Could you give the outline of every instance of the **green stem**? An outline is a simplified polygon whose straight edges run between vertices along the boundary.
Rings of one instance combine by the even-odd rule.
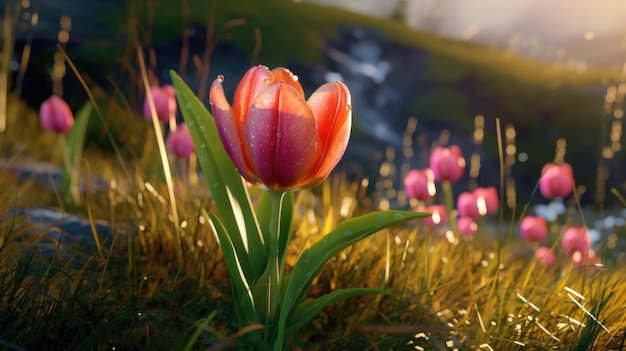
[[[71,157],[69,144],[65,136],[59,134],[57,137],[62,158],[64,172],[63,173],[62,183],[63,189],[63,200],[66,206],[76,205],[80,205],[80,195],[78,187],[78,168],[73,163]]]
[[[270,191],[270,221],[268,231],[269,236],[267,273],[266,277],[267,281],[267,307],[265,319],[265,339],[268,343],[272,335],[273,327],[278,321],[280,309],[280,296],[281,286],[284,275],[284,268],[280,265],[279,258],[279,247],[281,228],[281,220],[282,204],[285,193],[280,191]],[[274,350],[277,346],[280,349],[283,345],[276,344]]]
[[[455,207],[454,204],[452,187],[450,181],[444,180],[442,183],[442,188],[444,193],[446,208],[446,213],[450,226],[450,227],[454,234],[458,237],[458,231],[456,223],[456,218],[457,217],[453,216]]]

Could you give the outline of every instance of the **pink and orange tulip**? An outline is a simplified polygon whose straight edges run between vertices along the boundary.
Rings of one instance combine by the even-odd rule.
[[[263,65],[250,68],[236,87],[232,107],[225,96],[222,85],[223,77],[219,77],[213,82],[210,92],[210,103],[220,137],[227,153],[242,176],[249,182],[266,188],[285,191],[316,186],[326,179],[345,152],[351,131],[351,109],[350,94],[346,86],[340,82],[326,83],[320,87],[306,100],[301,86],[296,76],[283,67],[270,70]]]

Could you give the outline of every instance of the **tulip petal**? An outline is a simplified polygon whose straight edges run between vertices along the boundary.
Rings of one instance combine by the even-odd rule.
[[[241,131],[237,123],[234,113],[225,96],[223,87],[220,80],[216,79],[213,83],[210,90],[210,103],[218,132],[225,150],[230,157],[240,174],[249,181],[255,183],[257,182],[254,169],[249,157],[249,153],[246,148],[242,145]]]
[[[315,119],[319,138],[322,144],[320,153],[314,176],[311,178],[311,182],[308,186],[315,186],[325,179],[342,157],[346,149],[349,139],[351,131],[351,98],[348,88],[341,82],[324,84],[314,92],[308,100],[308,104],[313,112]]]
[[[297,188],[303,179],[307,178],[317,147],[317,137],[314,132],[315,128],[315,122],[312,112],[299,92],[290,85],[280,83],[265,89],[254,101],[253,105],[248,112],[248,116],[243,126],[243,137],[245,142],[249,147],[251,159],[257,171],[256,173],[264,185],[270,188],[283,189],[290,189]]]
[[[289,70],[283,67],[279,67],[272,70],[271,72],[274,76],[275,82],[279,82],[287,84],[295,88],[300,95],[304,97],[304,92],[302,87],[299,82],[298,77]]]
[[[233,109],[240,125],[245,122],[247,113],[252,105],[255,98],[265,89],[276,82],[272,73],[266,66],[259,65],[251,68],[245,74],[236,88],[233,101]]]

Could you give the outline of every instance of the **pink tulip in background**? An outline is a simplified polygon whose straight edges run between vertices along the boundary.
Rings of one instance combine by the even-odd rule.
[[[554,264],[556,260],[556,256],[554,252],[551,248],[547,247],[543,246],[545,247],[539,247],[536,251],[534,256],[537,262],[541,264],[546,266],[550,266]]]
[[[495,187],[489,187],[485,188],[479,187],[472,192],[476,198],[478,203],[479,211],[482,215],[495,213],[498,212],[500,203],[498,193]]]
[[[436,194],[435,179],[434,172],[429,168],[422,170],[413,170],[409,171],[404,180],[405,189],[409,199],[416,199],[420,201],[426,201],[432,198]]]
[[[601,259],[597,255],[594,250],[590,249],[585,251],[576,251],[572,256],[572,260],[575,267],[594,266],[592,265],[601,264]]]
[[[562,246],[565,253],[569,254],[573,254],[576,252],[584,253],[588,251],[591,246],[591,241],[589,237],[587,228],[583,227],[569,227],[564,233],[562,239]]]
[[[478,228],[478,226],[476,222],[475,222],[473,218],[465,216],[466,217],[460,217],[457,221],[457,226],[460,233],[464,235],[473,235],[477,232]]]
[[[158,119],[164,123],[168,123],[170,120],[170,116],[176,116],[177,110],[177,105],[174,86],[169,85],[165,85],[160,87],[155,86],[150,88],[151,93],[154,103],[156,112]],[[152,116],[148,98],[144,98],[143,112],[146,119],[150,120]]]
[[[539,182],[539,187],[541,194],[545,197],[550,199],[558,197],[563,198],[568,196],[573,192],[574,184],[574,180],[572,167],[567,163],[556,164],[552,163],[548,163],[542,167],[541,178]]]
[[[430,167],[433,171],[435,175],[435,180],[440,181],[446,181],[455,182],[459,180],[463,177],[466,165],[465,159],[463,157],[460,148],[455,145],[448,147],[443,147],[439,146],[434,148],[430,156]]]
[[[446,211],[446,206],[440,204],[430,205],[419,211],[432,213],[432,215],[423,219],[425,225],[429,227],[435,227],[439,225],[444,224],[448,222]]]
[[[548,226],[546,221],[544,218],[537,216],[527,216],[522,219],[520,226],[520,233],[521,237],[528,241],[533,242],[539,243],[545,240],[548,234]]]
[[[476,196],[471,192],[464,192],[459,195],[457,202],[457,208],[460,217],[469,217],[478,220],[482,216],[479,210],[478,203]]]
[[[460,194],[457,200],[457,209],[460,216],[468,216],[476,220],[487,214],[497,212],[499,208],[499,200],[497,190],[493,187],[486,188],[477,188],[472,192],[464,192]]]
[[[40,107],[40,124],[45,130],[59,134],[66,134],[70,132],[74,125],[74,116],[69,106],[61,97],[56,96],[52,96],[45,100]]]
[[[186,124],[180,124],[175,131],[171,131],[168,135],[166,141],[168,149],[172,151],[177,157],[187,159],[189,158],[191,154],[195,152],[195,150],[191,136],[188,128]]]

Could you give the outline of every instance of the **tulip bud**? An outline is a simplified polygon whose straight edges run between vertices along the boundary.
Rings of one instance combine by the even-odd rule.
[[[473,218],[466,216],[462,217],[460,217],[457,221],[457,225],[459,233],[463,235],[469,235],[467,236],[473,235],[477,232],[478,228],[478,226],[476,222],[475,222]]]
[[[446,209],[444,205],[437,204],[433,205],[426,206],[423,210],[423,212],[431,213],[431,216],[425,217],[423,221],[425,225],[431,228],[448,222],[447,214],[446,213]]]
[[[536,251],[534,256],[536,261],[541,264],[545,266],[550,266],[554,264],[556,260],[556,256],[552,249],[548,247],[539,247]]]
[[[438,181],[446,181],[455,182],[461,179],[465,171],[466,163],[458,146],[454,145],[446,148],[439,146],[434,148],[430,157],[430,167],[433,171],[435,175],[435,179]]]
[[[498,212],[499,206],[499,199],[497,191],[494,187],[490,187],[484,188],[479,187],[474,190],[473,193],[476,198],[479,209],[480,214],[484,215]]]
[[[544,241],[548,234],[548,228],[546,220],[544,218],[537,216],[527,216],[522,219],[520,226],[520,235],[527,241],[540,243],[540,242]]]
[[[73,127],[74,123],[74,117],[72,112],[68,105],[61,97],[56,96],[52,96],[44,101],[40,107],[40,121],[41,125],[45,130],[59,134],[68,134]]]
[[[187,159],[189,158],[191,154],[195,152],[194,145],[188,128],[186,124],[182,124],[177,127],[175,131],[171,131],[167,137],[166,142],[168,149],[172,151],[177,157]]]
[[[161,87],[151,87],[150,90],[154,103],[156,112],[158,119],[164,123],[168,123],[170,119],[170,116],[175,116],[177,111],[177,105],[174,86],[169,85],[165,85]],[[143,111],[145,118],[151,121],[152,115],[148,98],[146,97],[144,101]]]
[[[564,233],[562,239],[562,244],[564,252],[568,254],[572,254],[576,252],[587,252],[591,245],[591,241],[588,235],[588,230],[584,227],[569,227]]]
[[[459,195],[457,201],[457,209],[461,217],[470,217],[476,220],[480,218],[481,216],[480,210],[478,205],[478,201],[476,197],[473,193],[469,192],[464,192]]]
[[[410,170],[404,180],[405,188],[407,195],[409,199],[415,199],[421,201],[426,201],[433,197],[436,193],[436,188],[434,182],[434,172],[430,169],[426,169],[422,170]]]
[[[573,192],[574,184],[574,180],[572,167],[567,163],[556,164],[550,163],[545,165],[544,165],[541,172],[542,174],[539,184],[540,191],[543,196],[550,199],[558,197],[562,198],[568,196]]]

